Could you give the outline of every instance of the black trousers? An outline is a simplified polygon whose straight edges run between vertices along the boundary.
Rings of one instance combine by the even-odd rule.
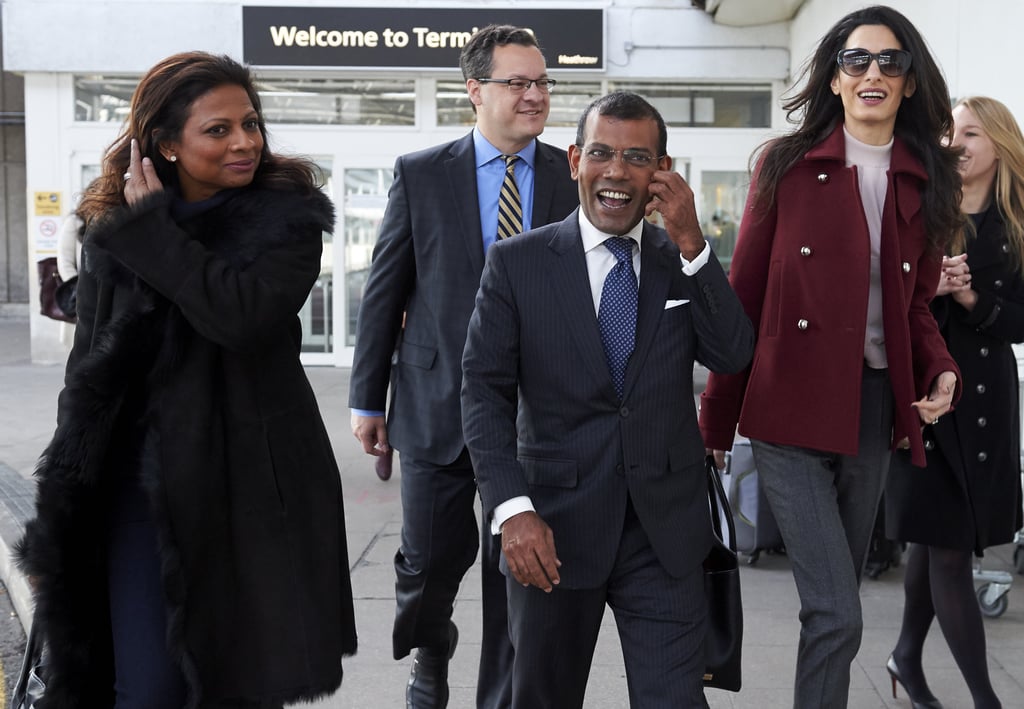
[[[397,609],[393,632],[393,651],[395,659],[401,659],[417,647],[446,647],[449,637],[448,625],[461,581],[481,550],[483,627],[477,693],[477,709],[499,709],[509,706],[511,695],[512,646],[508,634],[507,606],[504,577],[498,570],[501,538],[490,534],[488,521],[478,526],[474,507],[477,494],[477,486],[468,451],[464,450],[456,460],[446,465],[400,456],[403,521],[400,547],[395,556]]]
[[[109,531],[108,562],[109,600],[115,669],[115,709],[130,709],[143,706],[155,709],[181,709],[185,702],[186,686],[182,673],[170,656],[166,646],[167,611],[162,588],[156,527],[150,515],[149,502],[141,488],[135,483],[127,483],[117,491]]]
[[[636,709],[701,709],[707,706],[703,691],[705,621],[707,616],[702,567],[698,564],[682,578],[671,577],[660,564],[630,503],[613,570],[603,586],[592,589],[569,589],[557,586],[548,594],[534,587],[524,588],[510,575],[507,580],[510,626],[515,649],[512,708],[517,709],[582,709],[589,673],[605,606],[609,605],[614,613],[624,659],[631,708]]]

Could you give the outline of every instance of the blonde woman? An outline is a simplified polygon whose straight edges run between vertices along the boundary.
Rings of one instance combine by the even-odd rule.
[[[960,167],[963,183],[962,210],[971,221],[945,261],[932,310],[965,381],[963,396],[954,412],[925,430],[928,471],[912,470],[905,455],[895,454],[887,488],[887,534],[892,538],[912,542],[906,568],[904,618],[898,642],[887,664],[893,683],[902,683],[915,707],[941,707],[927,687],[922,667],[922,649],[932,618],[936,618],[972,695],[976,708],[1001,707],[990,683],[986,659],[984,628],[973,585],[972,554],[981,555],[986,547],[1009,542],[1022,523],[1017,365],[1010,344],[1024,340],[1024,137],[1011,112],[1001,103],[985,96],[962,99],[953,110],[955,129],[953,145],[963,150]]]

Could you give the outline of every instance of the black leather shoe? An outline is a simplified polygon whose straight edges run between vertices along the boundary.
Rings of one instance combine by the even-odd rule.
[[[425,647],[417,649],[406,690],[406,709],[446,709],[449,700],[448,673],[449,661],[454,654],[458,640],[458,631],[455,624],[449,620],[449,642],[447,648],[437,648]]]
[[[924,696],[914,697],[908,689],[893,656],[890,655],[886,664],[886,669],[891,677],[893,699],[896,699],[896,689],[897,683],[904,688],[910,699],[913,709],[943,709],[942,705],[937,698],[935,698],[927,687],[923,688]]]

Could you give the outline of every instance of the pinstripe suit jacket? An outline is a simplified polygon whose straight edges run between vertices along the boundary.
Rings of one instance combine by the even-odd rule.
[[[467,327],[484,263],[483,241],[478,204],[474,146],[471,133],[455,141],[397,158],[394,178],[360,309],[348,404],[354,408],[384,411],[390,384],[391,404],[388,414],[389,442],[404,455],[444,465],[455,460],[464,448],[460,412],[461,360]],[[578,190],[570,175],[566,152],[538,141],[534,168],[533,225],[543,225],[561,219],[578,206]]]
[[[614,563],[628,495],[660,561],[670,574],[680,577],[702,562],[711,544],[703,445],[698,428],[692,390],[692,368],[696,359],[714,371],[735,372],[748,365],[753,346],[753,329],[715,256],[693,276],[683,275],[678,251],[662,229],[645,224],[642,237],[636,345],[627,369],[623,400],[619,400],[607,368],[591,293],[576,212],[564,220],[500,243],[489,251],[469,330],[463,362],[462,399],[465,437],[478,479],[485,515],[489,518],[495,506],[515,496],[529,496],[541,517],[551,526],[559,559],[562,588],[593,588],[605,581]],[[690,302],[666,309],[667,301],[684,299]]]

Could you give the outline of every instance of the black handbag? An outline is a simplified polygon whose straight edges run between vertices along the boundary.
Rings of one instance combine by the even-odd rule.
[[[37,631],[37,624],[33,623],[28,636],[22,666],[15,686],[12,692],[11,709],[34,709],[42,699],[45,691],[44,674],[44,645],[41,633]]]
[[[37,262],[37,266],[39,285],[40,311],[42,315],[53,319],[72,323],[76,321],[75,315],[65,312],[58,303],[57,296],[58,289],[63,283],[58,272],[56,257],[47,257]]]
[[[710,511],[714,536],[711,549],[703,564],[705,593],[708,611],[705,641],[705,665],[704,686],[739,692],[741,685],[741,660],[743,621],[739,568],[736,549],[735,527],[731,510],[713,458],[707,455],[706,462]],[[722,528],[723,519],[728,530],[728,543],[723,539]]]

